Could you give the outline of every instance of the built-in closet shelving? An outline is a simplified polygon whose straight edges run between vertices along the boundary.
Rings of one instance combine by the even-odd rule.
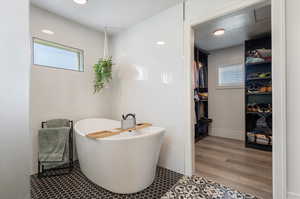
[[[268,151],[272,151],[272,78],[271,73],[272,71],[271,51],[271,36],[266,36],[259,38],[245,41],[245,102],[246,122],[245,143],[246,147],[249,147]]]
[[[204,137],[208,135],[208,126],[211,121],[212,123],[212,120],[208,118],[208,53],[205,52],[195,47],[194,52],[194,87],[195,85],[194,91],[195,111],[196,115],[195,134],[195,140],[197,141]]]

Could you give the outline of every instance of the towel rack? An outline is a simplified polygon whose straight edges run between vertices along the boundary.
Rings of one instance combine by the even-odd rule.
[[[59,166],[55,168],[45,169],[45,167],[41,161],[39,159],[38,162],[38,176],[39,178],[44,177],[57,176],[61,175],[70,174],[72,171],[74,167],[73,158],[73,121],[71,120],[69,120],[69,127],[70,127],[68,143],[69,149],[69,161],[65,165]],[[48,123],[45,121],[44,120],[41,124],[41,128],[45,128],[45,125]],[[48,161],[47,163],[49,163]]]

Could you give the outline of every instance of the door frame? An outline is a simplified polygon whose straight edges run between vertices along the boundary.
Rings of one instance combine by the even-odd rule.
[[[286,78],[286,44],[285,21],[285,10],[286,0],[248,0],[246,1],[234,1],[228,4],[223,8],[211,13],[211,14],[192,21],[184,20],[184,55],[185,89],[186,110],[188,110],[185,117],[185,125],[188,133],[187,134],[185,144],[185,174],[189,176],[194,175],[195,165],[194,136],[193,107],[192,69],[194,41],[194,33],[193,28],[194,26],[218,17],[261,3],[271,3],[272,11],[272,76],[273,96],[272,100],[273,106],[273,151],[272,155],[273,173],[273,199],[280,199],[287,198],[286,161]]]

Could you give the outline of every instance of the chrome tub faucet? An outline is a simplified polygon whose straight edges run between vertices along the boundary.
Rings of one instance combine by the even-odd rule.
[[[122,115],[121,126],[122,130],[123,129],[135,128],[136,126],[136,115],[131,113],[127,114],[126,116]]]

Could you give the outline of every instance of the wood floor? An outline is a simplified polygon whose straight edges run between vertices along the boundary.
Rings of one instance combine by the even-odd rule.
[[[243,192],[250,193],[263,199],[272,199],[272,153],[244,147],[244,142],[241,141],[224,138],[209,136],[197,142],[195,146],[196,162],[196,175],[203,176],[215,181]]]

